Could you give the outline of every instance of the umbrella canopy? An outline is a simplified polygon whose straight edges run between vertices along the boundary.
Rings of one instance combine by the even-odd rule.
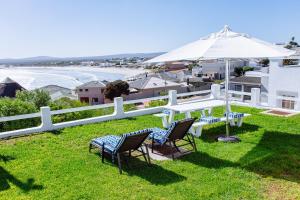
[[[149,60],[145,63],[150,63],[167,62],[183,60],[200,60],[219,59],[223,59],[226,61],[225,84],[226,117],[226,138],[220,137],[222,141],[231,141],[237,139],[233,137],[229,137],[229,118],[228,118],[230,110],[228,90],[229,80],[230,73],[229,75],[230,60],[233,59],[265,58],[285,58],[290,56],[296,53],[296,52],[272,44],[252,37],[247,34],[233,32],[227,25],[220,31],[216,33],[213,33],[196,41],[174,50]]]
[[[284,58],[290,56],[296,52],[275,45],[255,38],[243,33],[239,33],[233,32],[226,24],[225,27],[220,31],[216,33],[213,33],[196,41],[174,50],[154,58],[145,62],[149,63],[162,62],[166,62],[182,60],[186,60],[215,59],[219,58],[228,59],[239,58],[243,59],[252,58]]]

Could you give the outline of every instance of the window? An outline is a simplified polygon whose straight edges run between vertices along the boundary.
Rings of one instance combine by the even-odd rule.
[[[86,93],[88,90],[89,89],[85,89]]]
[[[84,90],[80,89],[79,88],[79,92],[82,92]]]
[[[240,85],[234,85],[234,90],[237,91],[242,91],[242,86]]]
[[[89,98],[87,97],[80,97],[80,101],[85,103],[89,103]]]
[[[101,89],[101,93],[105,92],[104,91],[104,89]]]
[[[282,108],[290,109],[294,109],[295,101],[291,100],[287,100],[283,99],[282,102]]]
[[[99,102],[98,98],[92,98],[92,103],[98,103]]]

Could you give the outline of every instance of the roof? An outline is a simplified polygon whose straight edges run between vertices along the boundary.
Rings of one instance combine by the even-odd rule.
[[[238,83],[247,84],[257,85],[261,85],[261,77],[256,77],[244,76],[240,76],[242,77],[237,77],[230,79],[230,82]]]
[[[39,88],[40,90],[47,91],[49,94],[52,100],[54,100],[59,99],[63,97],[67,97],[71,99],[76,99],[77,97],[77,96],[73,94],[71,89],[63,87],[56,85],[49,85]]]
[[[14,98],[16,96],[16,92],[19,90],[25,90],[25,88],[24,88],[19,84],[13,80],[7,77],[7,78],[0,83],[0,97],[9,97]]]
[[[6,84],[11,83],[17,83],[15,81],[8,77],[7,77],[2,81],[0,82]]]
[[[46,85],[48,86],[44,86],[38,89],[43,90],[49,92],[50,96],[51,95],[57,92],[66,93],[71,93],[72,91],[71,89],[63,87],[56,85]]]
[[[105,88],[106,86],[106,84],[102,82],[98,81],[91,81],[86,83],[85,83],[81,85],[77,86],[77,88],[89,88],[93,87],[100,88]]]
[[[156,77],[143,77],[145,78],[138,79],[134,81],[129,83],[130,87],[132,88],[139,89],[143,89],[158,88],[165,87],[180,86],[180,84],[170,81],[161,79]]]

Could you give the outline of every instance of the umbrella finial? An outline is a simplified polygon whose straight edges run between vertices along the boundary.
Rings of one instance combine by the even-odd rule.
[[[224,32],[231,31],[230,27],[228,26],[230,25],[224,25]]]

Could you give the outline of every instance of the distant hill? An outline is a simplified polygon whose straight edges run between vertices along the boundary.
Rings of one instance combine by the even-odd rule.
[[[77,62],[84,61],[99,61],[107,59],[118,59],[139,57],[140,58],[150,58],[163,54],[163,52],[156,52],[152,53],[138,53],[120,54],[110,55],[98,56],[78,57],[66,57],[62,58],[58,57],[40,56],[34,57],[15,59],[10,58],[4,59],[0,59],[0,64],[30,64],[43,63],[50,62],[77,61]]]

